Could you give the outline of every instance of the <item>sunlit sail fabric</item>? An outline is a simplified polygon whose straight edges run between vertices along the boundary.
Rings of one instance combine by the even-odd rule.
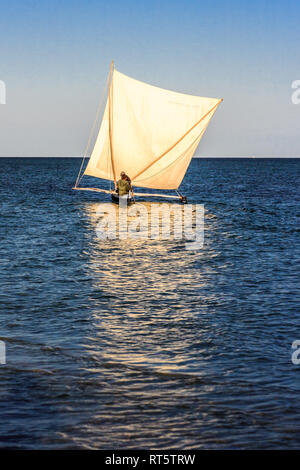
[[[131,178],[134,186],[159,189],[177,189],[181,182],[202,136],[220,101],[214,98],[196,97],[162,89],[136,80],[114,70],[111,86],[110,114],[111,122],[111,142],[109,134],[109,98],[107,102],[100,129],[93,151],[84,174],[110,180],[114,180],[112,161],[112,155],[117,180],[121,171],[125,171]]]

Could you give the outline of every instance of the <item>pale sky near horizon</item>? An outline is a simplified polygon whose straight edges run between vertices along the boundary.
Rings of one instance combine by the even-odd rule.
[[[6,84],[6,104],[0,104],[0,156],[78,156],[83,154],[112,59],[120,71],[135,78],[161,87],[195,95],[224,98],[196,152],[199,156],[300,156],[300,104],[292,104],[292,82],[300,79],[300,25],[300,2],[295,0],[239,0],[223,1],[117,0],[109,2],[100,0],[4,1],[0,0],[0,80]]]

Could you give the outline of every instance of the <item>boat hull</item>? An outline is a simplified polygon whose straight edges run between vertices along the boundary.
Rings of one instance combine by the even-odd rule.
[[[111,193],[111,198],[113,203],[119,204],[119,199],[120,199],[118,194],[114,193]],[[128,196],[127,199],[127,204],[131,204],[133,202],[132,198]]]

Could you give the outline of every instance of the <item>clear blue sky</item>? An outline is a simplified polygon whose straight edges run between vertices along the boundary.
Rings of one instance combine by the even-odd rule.
[[[112,59],[119,70],[135,78],[166,88],[202,96],[223,97],[224,101],[218,110],[197,152],[198,155],[214,155],[300,156],[299,126],[300,122],[300,105],[293,105],[291,99],[291,83],[300,78],[300,2],[285,0],[180,1],[176,0],[110,0],[62,0],[16,1],[4,2],[0,0],[0,79],[7,84],[7,105],[0,105],[0,156],[61,156],[82,155],[84,150]]]

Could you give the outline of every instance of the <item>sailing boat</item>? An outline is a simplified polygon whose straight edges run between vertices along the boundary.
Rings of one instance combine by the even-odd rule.
[[[94,147],[87,165],[81,176],[81,172],[85,156],[81,165],[74,189],[109,193],[115,203],[118,199],[117,188],[117,180],[122,170],[130,177],[132,187],[147,188],[159,190],[174,190],[177,194],[145,193],[132,193],[132,197],[138,196],[147,197],[162,197],[181,200],[184,204],[188,200],[178,190],[195,151],[210,121],[222,99],[193,96],[159,88],[134,79],[117,71],[112,61],[109,74],[109,86],[106,104],[99,132]],[[107,190],[102,188],[79,187],[79,183],[84,175],[90,176],[114,182],[114,189]]]

